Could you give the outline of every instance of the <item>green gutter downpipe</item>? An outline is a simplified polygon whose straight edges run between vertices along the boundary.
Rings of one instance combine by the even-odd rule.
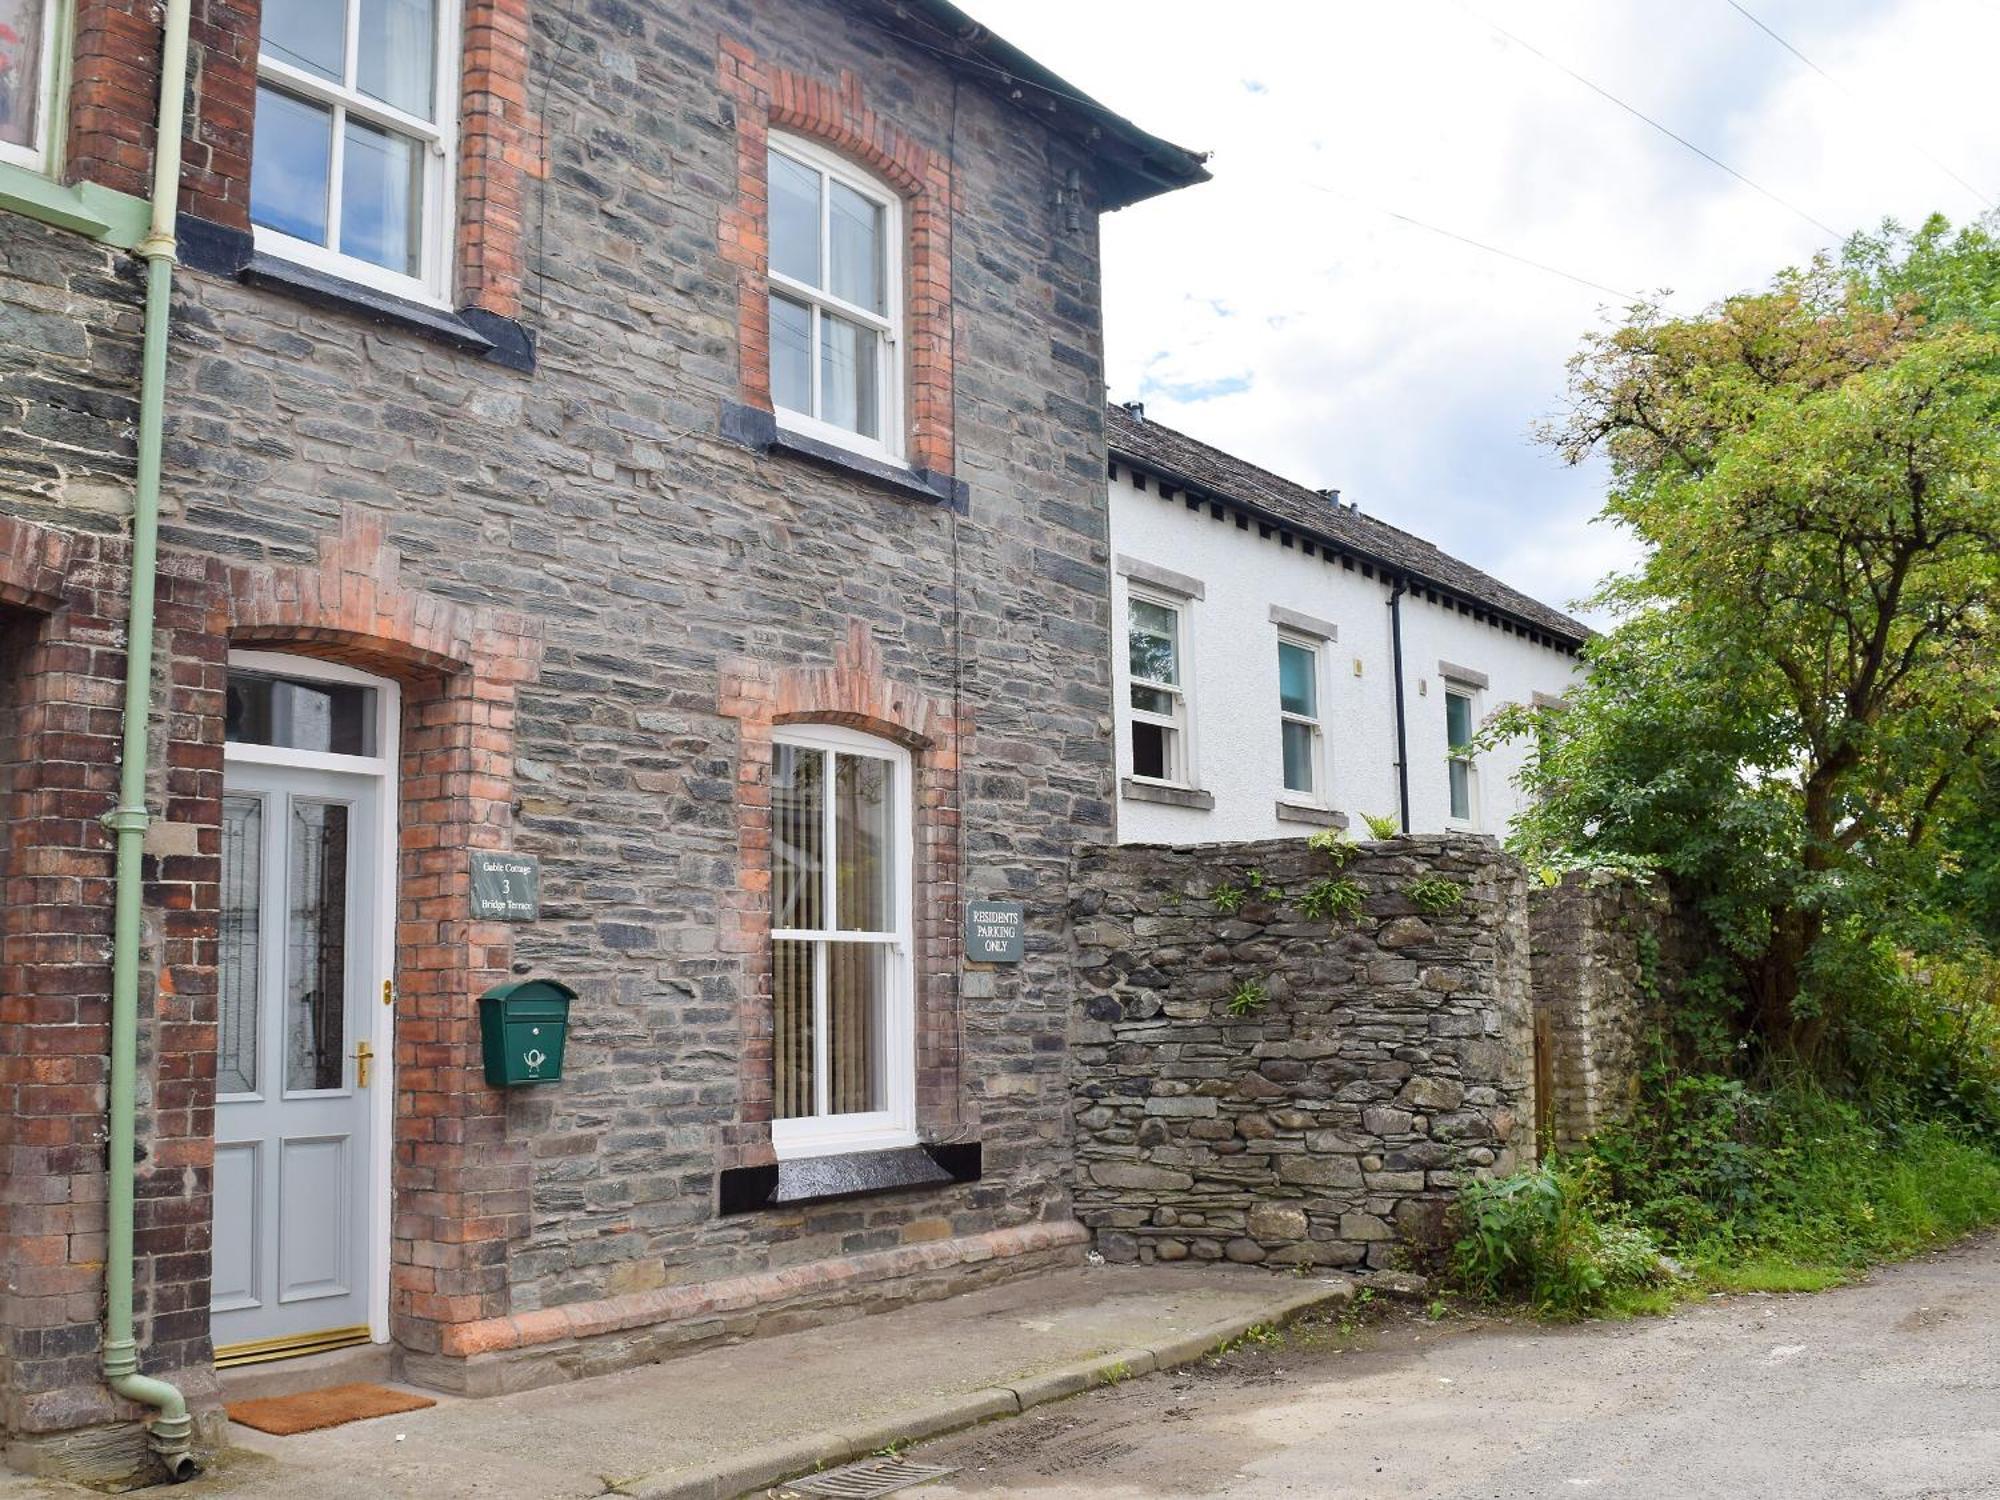
[[[119,804],[103,821],[117,836],[108,1133],[107,1313],[102,1368],[107,1385],[119,1396],[157,1409],[148,1427],[148,1444],[176,1483],[201,1472],[189,1449],[192,1424],[184,1394],[170,1383],[140,1374],[133,1322],[136,1068],[139,961],[142,913],[142,846],[149,819],[146,789],[165,386],[191,0],[168,0],[164,21],[150,229],[136,251],[146,262],[146,287]]]

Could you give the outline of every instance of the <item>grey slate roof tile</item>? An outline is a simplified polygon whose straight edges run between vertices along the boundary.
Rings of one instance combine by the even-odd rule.
[[[1191,486],[1221,500],[1234,501],[1312,540],[1409,576],[1414,581],[1487,608],[1573,645],[1582,645],[1594,633],[1581,622],[1513,588],[1414,535],[1367,514],[1345,509],[1316,492],[1154,421],[1137,417],[1114,403],[1107,408],[1107,441],[1112,456],[1175,483],[1176,489]]]

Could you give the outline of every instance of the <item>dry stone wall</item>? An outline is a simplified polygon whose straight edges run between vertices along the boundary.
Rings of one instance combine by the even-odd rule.
[[[1077,1213],[1111,1261],[1227,1260],[1278,1265],[1387,1266],[1400,1239],[1432,1240],[1453,1190],[1466,1173],[1506,1172],[1531,1153],[1534,1110],[1526,881],[1521,866],[1487,839],[1458,835],[1406,837],[1357,846],[1344,867],[1300,840],[1184,847],[1104,845],[1079,852],[1072,901],[1080,993],[1071,1031],[1076,1070]],[[1410,893],[1420,880],[1461,893],[1450,910],[1425,910]],[[1351,915],[1310,915],[1314,888],[1322,899],[1359,903]]]
[[[1706,929],[1684,901],[1675,898],[1662,881],[1642,882],[1618,871],[1588,870],[1568,873],[1557,886],[1535,885],[1529,896],[1532,988],[1544,1105],[1537,1129],[1559,1149],[1577,1147],[1598,1130],[1626,1118],[1637,1095],[1647,1038],[1665,1019],[1667,1008],[1711,945]]]

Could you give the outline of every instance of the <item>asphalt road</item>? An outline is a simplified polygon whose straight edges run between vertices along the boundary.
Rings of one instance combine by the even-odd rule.
[[[1204,1368],[1143,1379],[914,1449],[911,1458],[958,1467],[954,1478],[910,1493],[934,1500],[974,1497],[1312,1496],[1340,1500],[1506,1500],[1575,1495],[1607,1500],[1863,1497],[1935,1500],[2000,1500],[2000,1237],[1988,1236],[1875,1274],[1867,1283],[1809,1296],[1712,1298],[1667,1318],[1553,1329],[1498,1322],[1427,1321],[1417,1310],[1398,1311],[1370,1329],[1246,1349]]]

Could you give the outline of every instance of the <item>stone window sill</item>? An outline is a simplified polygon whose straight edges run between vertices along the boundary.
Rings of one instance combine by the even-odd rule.
[[[326,310],[358,316],[380,326],[394,328],[524,373],[532,373],[537,360],[532,336],[521,323],[474,307],[454,312],[417,303],[255,250],[250,234],[183,214],[176,230],[184,263],[194,269],[230,277]]]
[[[904,497],[944,505],[963,513],[968,507],[969,488],[964,481],[934,471],[865,456],[780,426],[771,412],[738,403],[724,403],[722,417],[723,436],[759,453],[782,455],[848,476]]]
[[[1347,829],[1350,825],[1350,818],[1344,813],[1333,809],[1306,804],[1281,801],[1276,802],[1276,816],[1279,821],[1306,824],[1324,828]]]
[[[1167,785],[1137,780],[1127,777],[1120,781],[1120,795],[1124,800],[1155,803],[1203,811],[1213,810],[1214,805],[1213,794],[1197,788]]]
[[[925,1145],[812,1157],[792,1158],[766,1165],[726,1169],[718,1175],[719,1211],[725,1216],[889,1192],[934,1189],[979,1180],[983,1169],[979,1142],[942,1145]]]

